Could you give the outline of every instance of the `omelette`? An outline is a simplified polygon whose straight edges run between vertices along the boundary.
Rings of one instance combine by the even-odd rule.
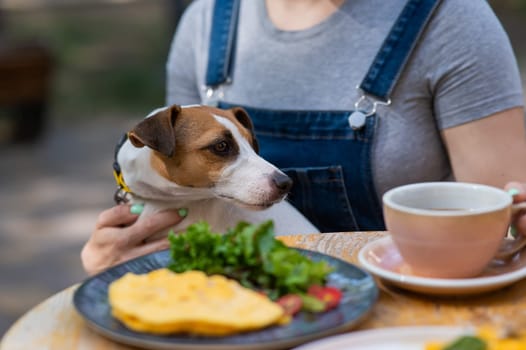
[[[286,317],[283,308],[263,295],[242,286],[236,281],[220,275],[208,276],[200,271],[191,271],[176,273],[164,268],[140,275],[128,273],[110,284],[108,295],[113,316],[134,331],[159,334],[186,333],[210,336],[222,336],[264,328],[276,324],[281,324]]]

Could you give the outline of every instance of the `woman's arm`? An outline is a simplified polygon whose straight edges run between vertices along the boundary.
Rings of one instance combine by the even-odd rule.
[[[166,102],[168,106],[175,103],[182,105],[197,104],[201,103],[200,91],[200,87],[205,81],[199,81],[197,74],[199,65],[203,63],[202,50],[203,42],[209,35],[209,27],[205,25],[207,17],[211,15],[205,1],[194,1],[188,7],[183,14],[179,23],[171,44],[170,50],[166,64]]]
[[[514,181],[526,182],[526,133],[524,108],[518,107],[503,111],[481,119],[443,130],[443,135],[456,181],[483,183],[503,188],[507,182]]]
[[[443,133],[453,170],[457,181],[482,183],[504,188],[514,195],[514,203],[526,201],[526,136],[524,108],[513,108],[470,123],[444,130]],[[520,211],[513,219],[513,225],[518,232],[526,236],[526,211]]]

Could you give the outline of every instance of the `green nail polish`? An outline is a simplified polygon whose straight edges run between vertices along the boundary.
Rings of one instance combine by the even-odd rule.
[[[509,229],[509,235],[513,237],[514,238],[516,238],[518,235],[517,231],[515,226],[512,225]]]
[[[138,215],[142,213],[144,206],[143,204],[133,204],[130,208],[130,213]]]
[[[179,216],[184,218],[185,217],[188,215],[188,209],[184,208],[180,208],[179,210],[178,208],[178,212]]]
[[[512,196],[514,196],[520,193],[520,191],[516,188],[510,188],[507,192]]]

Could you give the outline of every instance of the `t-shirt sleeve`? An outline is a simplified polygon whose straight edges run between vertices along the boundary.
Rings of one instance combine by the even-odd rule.
[[[517,62],[507,34],[487,2],[482,0],[450,0],[444,2],[439,11],[446,12],[437,21],[443,22],[430,25],[428,39],[434,52],[426,57],[430,57],[429,82],[433,97],[435,115],[439,129],[448,128],[486,117],[495,113],[525,104]]]
[[[196,104],[200,103],[200,98],[198,78],[197,73],[198,69],[197,65],[199,60],[198,55],[198,46],[201,41],[200,35],[203,31],[203,5],[204,1],[195,1],[190,4],[181,17],[171,44],[166,65],[166,101],[168,105],[176,103],[181,105]]]

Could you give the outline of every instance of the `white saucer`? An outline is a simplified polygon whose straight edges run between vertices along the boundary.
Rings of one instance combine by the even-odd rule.
[[[450,342],[462,335],[470,335],[474,333],[472,328],[440,326],[417,326],[411,327],[402,327],[384,328],[351,332],[344,334],[325,338],[299,346],[294,350],[339,350],[343,349],[350,350],[421,350],[425,348],[425,345],[431,342]]]
[[[369,243],[359,251],[358,260],[361,265],[372,274],[392,284],[404,289],[428,294],[441,295],[463,295],[480,293],[498,289],[511,284],[526,277],[526,254],[522,254],[508,264],[501,266],[490,266],[478,277],[462,279],[446,279],[423,277],[418,276],[412,273],[410,268],[403,260],[391,237],[387,236]]]

